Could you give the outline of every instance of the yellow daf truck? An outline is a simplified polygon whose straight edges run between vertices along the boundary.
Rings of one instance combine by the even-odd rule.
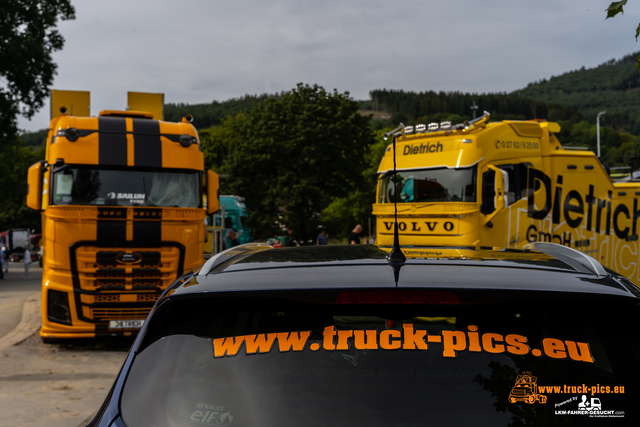
[[[187,117],[176,123],[162,121],[162,94],[129,93],[129,111],[103,111],[96,117],[89,116],[89,92],[52,91],[52,115],[46,145],[46,159],[29,168],[27,206],[42,212],[43,250],[42,325],[40,335],[45,340],[107,336],[127,336],[139,330],[157,298],[177,277],[203,263],[203,246],[205,235],[205,215],[218,210],[218,177],[213,171],[206,171],[197,132]]]
[[[584,148],[562,146],[555,135],[561,129],[557,123],[542,121],[515,121],[489,122],[489,115],[486,111],[483,116],[473,121],[457,125],[447,122],[413,126],[401,126],[395,134],[397,179],[394,183],[394,161],[392,145],[388,147],[378,169],[377,203],[372,206],[376,218],[376,237],[378,246],[389,247],[393,244],[394,218],[394,202],[396,198],[400,245],[414,247],[437,246],[522,248],[531,242],[550,242],[562,244],[588,254],[640,285],[640,243],[638,239],[640,212],[640,180],[634,180],[634,170],[623,180],[612,181],[607,169],[592,152]]]

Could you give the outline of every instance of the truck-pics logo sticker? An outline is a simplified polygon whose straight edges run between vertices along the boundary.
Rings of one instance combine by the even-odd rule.
[[[529,372],[525,372],[522,374],[517,376],[515,385],[511,391],[508,399],[510,403],[520,402],[525,402],[529,404],[537,403],[545,404],[547,401],[547,396],[538,393],[537,378]]]
[[[313,341],[307,347],[312,351],[323,349],[327,351],[345,351],[353,347],[357,350],[414,350],[425,351],[429,350],[429,344],[442,344],[442,357],[455,358],[460,351],[495,353],[508,353],[522,356],[530,354],[536,357],[546,356],[552,359],[567,359],[590,363],[594,362],[588,343],[552,338],[541,339],[540,348],[530,348],[527,337],[517,334],[480,333],[476,325],[469,325],[466,330],[444,330],[439,334],[428,334],[426,330],[415,330],[413,324],[403,324],[401,330],[393,329],[380,331],[374,330],[336,330],[334,326],[324,328],[322,341]],[[297,351],[305,350],[311,331],[261,334],[212,339],[214,358],[236,356],[243,346],[247,355],[270,352],[276,345],[280,352]]]
[[[537,377],[527,370],[516,377],[515,386],[511,389],[508,399],[510,403],[523,402],[529,404],[546,404],[550,395],[570,395],[554,405],[554,415],[587,415],[591,418],[603,418],[607,417],[622,418],[626,415],[623,411],[616,411],[609,408],[603,408],[601,395],[616,394],[625,394],[625,386],[612,386],[597,384],[589,386],[585,384],[577,385],[539,385]]]

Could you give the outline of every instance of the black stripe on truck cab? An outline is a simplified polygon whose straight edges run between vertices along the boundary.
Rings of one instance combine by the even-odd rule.
[[[127,166],[127,146],[126,123],[126,119],[117,117],[98,117],[99,125],[99,156],[98,161],[100,165],[106,165]]]
[[[127,212],[126,208],[108,207],[98,207],[97,224],[97,241],[126,241],[126,222]]]
[[[126,241],[126,220],[117,221],[105,220],[97,220],[97,235],[96,239],[100,242],[109,241]]]
[[[162,242],[161,221],[133,221],[133,242]]]
[[[162,209],[154,208],[134,208],[133,213],[133,218],[136,219],[162,220]]]
[[[134,208],[133,213],[134,220],[139,220],[133,222],[133,241],[150,242],[161,242],[161,229],[162,209],[152,208]]]
[[[162,145],[160,135],[160,125],[158,120],[132,119],[133,123],[134,147],[134,165],[146,167],[162,167]]]

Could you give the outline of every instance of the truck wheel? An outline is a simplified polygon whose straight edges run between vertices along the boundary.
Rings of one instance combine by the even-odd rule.
[[[508,399],[510,403],[515,403],[516,401],[516,399],[515,398],[510,396]]]
[[[530,395],[527,400],[527,403],[532,404],[535,402],[535,397],[532,395]]]
[[[540,404],[545,404],[547,401],[547,396],[541,395],[538,396]]]

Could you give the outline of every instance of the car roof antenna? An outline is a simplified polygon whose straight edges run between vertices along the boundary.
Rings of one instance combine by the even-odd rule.
[[[398,127],[382,136],[386,141],[390,135],[393,137],[393,168],[394,178],[393,176],[394,184],[394,243],[391,251],[387,258],[389,263],[394,271],[394,276],[396,284],[396,288],[398,282],[400,269],[406,261],[406,257],[401,250],[399,243],[399,236],[397,214],[397,183],[396,160],[396,137],[397,137],[403,134],[404,126],[401,122]]]

